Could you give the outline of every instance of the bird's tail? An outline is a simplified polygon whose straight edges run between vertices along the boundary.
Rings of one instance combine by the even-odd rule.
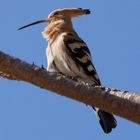
[[[99,119],[99,122],[102,128],[105,133],[110,133],[114,127],[115,128],[117,126],[117,122],[112,114],[109,113],[104,111],[97,108],[92,107],[95,111]]]

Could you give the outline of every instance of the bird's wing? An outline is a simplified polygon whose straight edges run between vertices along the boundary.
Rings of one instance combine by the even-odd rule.
[[[92,80],[94,85],[101,85],[101,83],[95,68],[92,62],[92,60],[90,52],[85,42],[81,39],[79,37],[77,34],[68,33],[64,34],[63,35],[63,39],[65,46],[68,51],[70,56],[73,60],[74,64],[81,68],[79,70],[82,68],[83,71],[86,76]]]

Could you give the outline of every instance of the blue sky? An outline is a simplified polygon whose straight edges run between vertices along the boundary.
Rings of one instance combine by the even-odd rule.
[[[0,45],[0,50],[26,61],[29,63],[36,62],[34,64],[47,66],[45,54],[45,50],[47,43],[42,37],[41,33],[46,25],[44,24],[39,25],[20,31],[16,31],[19,27],[28,23],[47,17],[51,11],[58,8],[67,7],[88,8],[92,11],[92,15],[83,16],[73,20],[74,28],[88,45],[92,54],[96,68],[100,76],[102,82],[105,86],[118,89],[132,91],[140,93],[140,75],[139,77],[140,69],[140,38],[140,0],[118,0],[114,1],[110,0],[85,0],[78,1],[74,0],[49,0],[31,1],[26,0],[22,1],[14,0],[11,1],[7,0],[1,0],[0,7],[0,15],[1,19],[0,34],[1,38]],[[44,140],[48,139],[55,140],[69,140],[73,139],[86,140],[97,139],[112,140],[112,139],[116,140],[124,138],[128,140],[135,139],[140,136],[139,129],[139,125],[116,116],[118,123],[117,128],[109,135],[104,134],[98,123],[94,113],[90,107],[83,104],[67,98],[59,96],[51,92],[39,88],[24,82],[11,81],[1,78],[0,81],[0,140]]]

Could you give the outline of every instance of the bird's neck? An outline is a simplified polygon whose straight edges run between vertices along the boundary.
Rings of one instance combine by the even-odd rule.
[[[73,32],[74,30],[73,29],[71,20],[67,21],[62,20],[58,20],[53,22],[52,22],[46,27],[42,33],[44,37],[45,38],[49,41],[47,42],[53,42],[61,33],[66,32]]]

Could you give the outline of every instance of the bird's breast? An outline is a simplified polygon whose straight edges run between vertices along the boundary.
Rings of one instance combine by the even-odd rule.
[[[62,36],[56,38],[56,39],[51,45],[49,44],[46,50],[46,53],[48,61],[48,70],[50,70],[51,68],[51,71],[56,71],[60,72],[64,74],[65,74],[69,73],[67,72],[70,71],[68,59],[69,56],[68,55],[66,52],[66,49],[62,39],[61,37]],[[53,70],[52,69],[53,68]]]

